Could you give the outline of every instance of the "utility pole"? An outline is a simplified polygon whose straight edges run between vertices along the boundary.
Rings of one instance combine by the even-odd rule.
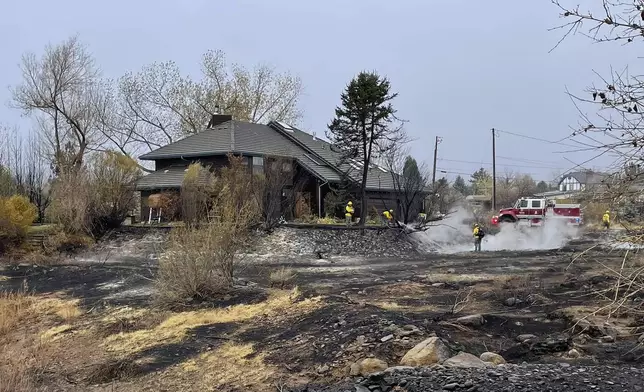
[[[437,166],[437,150],[438,144],[442,141],[442,137],[436,136],[435,141],[434,155],[433,162],[432,184],[432,192],[435,193],[436,172]]]
[[[495,159],[496,155],[495,150],[495,130],[496,129],[492,128],[492,203],[493,211],[497,212],[496,211],[497,207],[496,206],[496,168]]]

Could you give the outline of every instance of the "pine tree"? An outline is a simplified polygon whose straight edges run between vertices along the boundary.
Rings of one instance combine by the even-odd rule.
[[[539,181],[541,182],[537,183],[536,188],[537,192],[541,193],[546,192],[549,190],[549,185],[544,181]]]
[[[390,81],[374,72],[362,72],[350,82],[341,96],[341,105],[335,109],[335,117],[328,126],[327,136],[340,151],[345,160],[355,160],[360,164],[362,171],[359,182],[361,199],[360,218],[360,224],[364,225],[366,221],[367,211],[366,182],[370,164],[373,158],[381,154],[387,146],[402,140],[403,136],[401,125],[397,124],[396,112],[391,102],[398,94],[390,92]]]
[[[452,186],[454,189],[463,195],[468,195],[470,194],[470,190],[465,181],[460,175],[458,175],[455,180]]]

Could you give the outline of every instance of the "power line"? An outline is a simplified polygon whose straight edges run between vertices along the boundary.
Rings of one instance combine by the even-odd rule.
[[[506,131],[496,129],[496,132],[498,132],[510,135],[517,137],[524,138],[549,144],[553,144],[562,146],[566,146],[574,148],[578,148],[580,146],[575,146],[557,141],[553,141],[540,138]]]
[[[497,163],[497,165],[504,166],[513,167],[534,168],[557,169],[564,169],[559,167],[548,166],[542,165],[519,165],[515,164]],[[438,160],[440,161],[460,163],[464,163],[480,165],[491,166],[493,163],[459,160],[439,158]]]
[[[470,176],[475,173],[473,172],[466,172],[458,171],[458,169],[443,168],[439,167],[438,166],[437,171],[437,172],[445,174],[453,174]],[[538,176],[543,175],[543,173],[519,173],[523,175]]]

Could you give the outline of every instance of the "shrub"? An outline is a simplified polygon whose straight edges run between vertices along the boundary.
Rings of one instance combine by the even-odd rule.
[[[241,159],[229,156],[230,167],[222,168],[217,179],[207,181],[207,186],[195,186],[197,200],[203,206],[208,204],[210,213],[193,215],[184,228],[174,228],[168,240],[166,249],[159,261],[159,270],[157,278],[157,285],[159,289],[159,298],[162,302],[171,303],[181,302],[187,298],[205,299],[226,291],[232,287],[236,254],[244,245],[249,234],[249,229],[261,219],[260,207],[253,195],[253,183],[247,169],[242,163]],[[208,197],[202,199],[203,194]]]
[[[291,268],[283,267],[279,269],[270,273],[269,278],[270,286],[273,287],[284,288],[289,286],[294,280],[296,276],[295,272]]]
[[[74,234],[66,233],[62,231],[57,232],[57,233],[47,236],[43,244],[44,253],[49,255],[66,253],[67,254],[73,254],[79,250],[87,248],[93,244],[93,240],[88,236],[81,234]]]
[[[31,204],[27,198],[23,196],[15,195],[5,199],[0,198],[0,251],[3,251],[11,245],[19,243],[24,237],[29,227],[37,217],[37,210],[35,206]]]
[[[135,206],[136,196],[133,186],[141,174],[138,164],[131,158],[120,153],[109,151],[95,156],[91,164],[90,180],[92,188],[92,192],[90,200],[90,229],[92,234],[99,235],[107,230],[120,226],[127,215]]]
[[[54,181],[52,185],[52,195],[51,202],[46,211],[47,220],[59,224],[66,233],[74,234],[89,233],[91,227],[89,214],[91,203],[91,184],[85,169],[73,172],[60,174]]]
[[[95,236],[101,235],[107,230],[119,226],[133,207],[136,200],[133,186],[140,173],[138,166],[132,159],[121,154],[113,152],[104,152],[95,156],[88,167],[62,173],[53,181],[51,203],[46,212],[48,219],[53,222],[60,224],[66,233],[75,235],[88,234]]]

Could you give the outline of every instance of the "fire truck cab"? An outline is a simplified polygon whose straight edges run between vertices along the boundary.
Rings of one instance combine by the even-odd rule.
[[[582,220],[580,204],[565,204],[555,203],[554,201],[542,198],[521,198],[516,201],[513,207],[500,209],[498,215],[492,218],[492,224],[495,225],[505,223],[526,223],[532,226],[539,226],[543,224],[544,220],[555,219],[565,219],[567,224],[576,225],[580,225]]]

